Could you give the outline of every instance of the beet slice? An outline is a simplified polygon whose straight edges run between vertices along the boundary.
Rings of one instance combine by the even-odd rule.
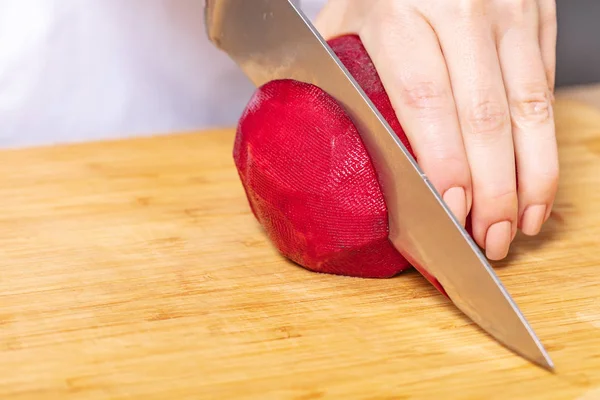
[[[233,154],[236,167],[253,213],[276,248],[286,257],[307,269],[318,272],[368,278],[389,278],[411,267],[410,263],[392,245],[388,238],[388,215],[382,192],[373,166],[356,128],[343,108],[328,94],[316,86],[292,80],[276,80],[267,83],[256,90],[241,117],[236,134]],[[327,41],[333,50],[379,110],[409,151],[414,155],[373,63],[357,35],[346,35]],[[427,278],[443,292],[436,280],[423,271]]]

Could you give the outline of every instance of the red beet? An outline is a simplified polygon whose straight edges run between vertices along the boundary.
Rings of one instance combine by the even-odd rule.
[[[234,159],[252,211],[271,241],[283,255],[309,270],[358,277],[384,278],[393,276],[410,267],[408,261],[393,247],[388,238],[388,215],[382,192],[373,166],[356,128],[345,111],[332,97],[316,86],[292,80],[277,80],[269,82],[258,89],[252,97],[239,122],[234,148]],[[348,35],[329,40],[329,44],[412,154],[412,150],[372,62],[357,35]]]

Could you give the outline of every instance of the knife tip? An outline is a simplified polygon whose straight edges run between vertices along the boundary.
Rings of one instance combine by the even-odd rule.
[[[540,348],[542,357],[540,359],[536,360],[536,363],[545,369],[551,372],[554,372],[555,368],[554,362],[552,360],[549,355],[544,348]]]
[[[550,372],[554,372],[555,366],[550,356],[538,338],[531,331],[530,333],[531,345],[526,348],[515,349],[518,354],[519,354],[533,363],[549,371]]]

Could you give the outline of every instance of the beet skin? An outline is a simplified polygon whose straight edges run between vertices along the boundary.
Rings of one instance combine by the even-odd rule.
[[[234,160],[252,211],[271,241],[284,256],[312,271],[358,277],[385,278],[393,276],[409,268],[410,264],[392,245],[388,238],[388,215],[382,192],[373,166],[357,130],[345,111],[333,98],[316,86],[292,80],[278,80],[269,82],[256,90],[239,121],[234,148]],[[331,47],[412,154],[412,150],[372,62],[357,35],[346,35],[328,41]]]

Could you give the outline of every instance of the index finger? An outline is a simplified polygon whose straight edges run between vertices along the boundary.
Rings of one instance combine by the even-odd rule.
[[[392,2],[381,2],[386,7],[375,8],[358,31],[362,42],[373,61],[400,123],[414,151],[419,164],[457,219],[464,225],[471,203],[471,180],[469,167],[464,147],[448,74],[442,53],[434,31],[421,15],[404,7],[394,7]]]

